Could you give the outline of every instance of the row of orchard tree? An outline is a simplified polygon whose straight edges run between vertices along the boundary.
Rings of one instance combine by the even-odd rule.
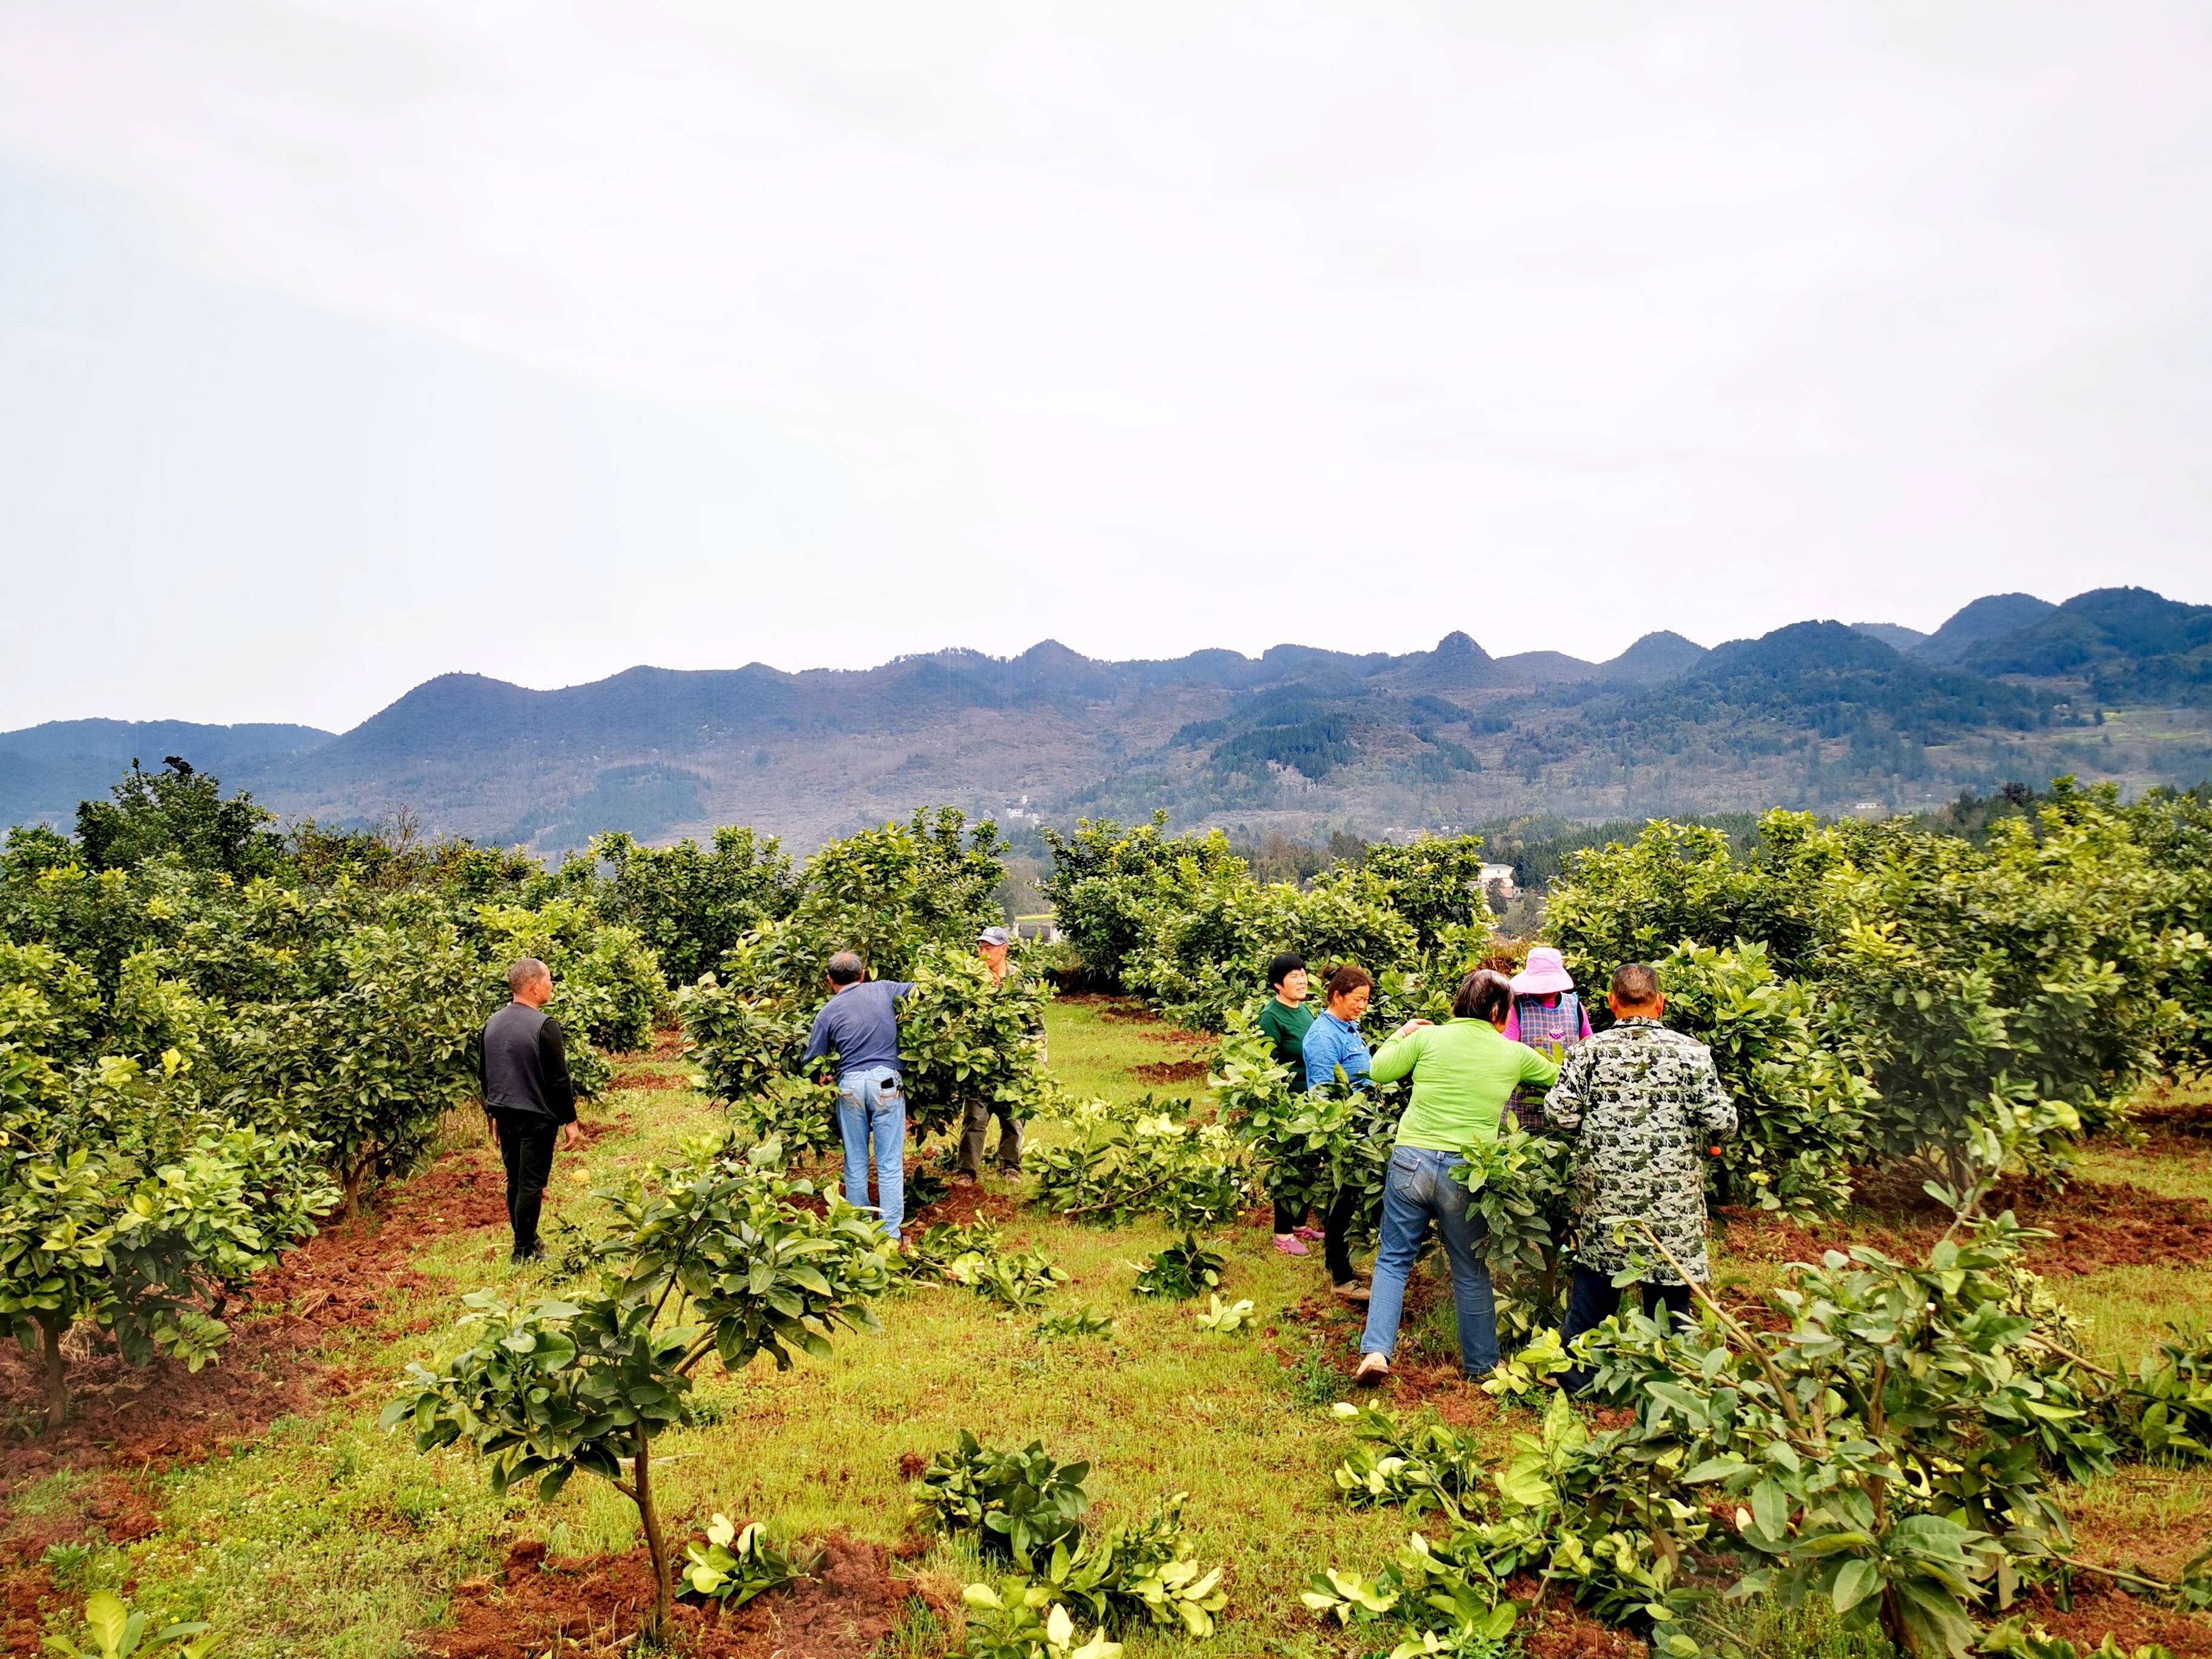
[[[2057,1107],[2053,1143],[2029,1149],[2038,1164],[2061,1157],[2067,1135],[2112,1124],[2146,1079],[2199,1068],[2212,1051],[2212,806],[2201,793],[2154,793],[2131,805],[2061,779],[2033,813],[1997,822],[1980,844],[1909,821],[1820,823],[1806,813],[1769,812],[1747,854],[1717,830],[1655,820],[1636,842],[1581,852],[1549,896],[1546,926],[1603,1023],[1601,990],[1619,963],[1644,960],[1659,967],[1673,1024],[1707,1042],[1744,1112],[1745,1132],[1714,1168],[1726,1197],[1806,1215],[1836,1209],[1850,1196],[1850,1167],[1879,1158],[1924,1160],[1952,1176],[1972,1127],[2007,1103]],[[1263,993],[1266,962],[1279,950],[1367,967],[1378,983],[1366,1022],[1379,1035],[1413,1013],[1437,1015],[1462,975],[1498,952],[1477,878],[1481,844],[1473,836],[1376,847],[1302,886],[1257,880],[1218,832],[1170,837],[1161,818],[1147,824],[1090,822],[1051,840],[1057,864],[1047,884],[1062,929],[1095,973],[1147,997],[1170,1018],[1223,1030]]]
[[[429,1155],[446,1115],[478,1094],[475,1042],[484,1018],[507,997],[506,967],[519,956],[541,956],[558,975],[573,1073],[586,1092],[606,1081],[605,1052],[639,1047],[668,1001],[659,965],[640,938],[528,860],[458,845],[420,846],[405,834],[276,832],[247,797],[222,798],[215,780],[174,761],[164,773],[127,776],[111,802],[87,803],[75,839],[40,827],[11,830],[0,864],[0,1316],[26,1346],[44,1352],[49,1421],[67,1412],[64,1339],[76,1326],[96,1327],[135,1364],[164,1352],[198,1367],[223,1341],[225,1304],[325,1213],[357,1206],[379,1182],[409,1174]]]
[[[377,1185],[422,1165],[448,1115],[478,1096],[477,1042],[484,1018],[506,1000],[507,965],[534,955],[551,967],[572,1077],[586,1097],[606,1085],[610,1054],[640,1048],[679,1004],[714,1086],[764,1132],[826,1136],[825,1092],[798,1065],[830,954],[856,948],[877,971],[923,982],[904,1019],[916,1116],[927,1127],[952,1120],[971,1097],[1029,1100],[1042,1085],[1030,1028],[1042,989],[1025,981],[997,994],[969,941],[998,915],[992,895],[1004,872],[996,830],[947,810],[828,845],[802,866],[747,829],[657,850],[614,834],[551,871],[521,855],[421,839],[404,821],[364,831],[273,829],[270,814],[179,760],[158,774],[133,769],[107,800],[85,804],[74,838],[42,827],[11,830],[0,865],[0,1316],[46,1362],[50,1420],[67,1412],[64,1336],[93,1326],[137,1364],[163,1352],[198,1366],[222,1344],[225,1304],[325,1213],[356,1209]]]

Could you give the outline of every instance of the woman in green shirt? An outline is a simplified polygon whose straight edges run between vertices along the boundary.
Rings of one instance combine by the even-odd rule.
[[[1303,1042],[1316,1018],[1307,1001],[1310,985],[1308,966],[1303,957],[1291,952],[1277,954],[1268,967],[1268,987],[1273,995],[1258,1016],[1258,1029],[1273,1042],[1275,1063],[1290,1068],[1294,1089],[1304,1087]],[[1283,1254],[1302,1256],[1310,1254],[1304,1240],[1322,1238],[1320,1230],[1304,1224],[1304,1217],[1278,1195],[1274,1200],[1274,1245]]]
[[[1443,1025],[1409,1020],[1374,1055],[1371,1074],[1378,1083],[1413,1075],[1412,1098],[1400,1125],[1388,1176],[1370,1304],[1355,1382],[1370,1386],[1387,1376],[1399,1329],[1406,1285],[1432,1221],[1450,1261],[1463,1370],[1471,1379],[1486,1376],[1498,1363],[1493,1295],[1486,1265],[1474,1254],[1487,1226],[1468,1210],[1468,1192],[1452,1176],[1468,1145],[1497,1139],[1502,1115],[1516,1088],[1524,1082],[1546,1086],[1557,1080],[1560,1066],[1547,1054],[1507,1038],[1502,1034],[1513,1006],[1510,981],[1501,974],[1481,969],[1465,978],[1454,998],[1453,1018]]]

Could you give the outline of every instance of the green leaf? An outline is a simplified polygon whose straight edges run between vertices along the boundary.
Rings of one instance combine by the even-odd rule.
[[[1760,1531],[1770,1540],[1779,1540],[1784,1535],[1788,1519],[1787,1500],[1779,1485],[1771,1479],[1762,1479],[1751,1491],[1751,1508],[1753,1518]]]
[[[1832,1593],[1834,1609],[1839,1614],[1846,1613],[1880,1587],[1881,1577],[1879,1566],[1875,1561],[1863,1558],[1856,1558],[1844,1563],[1838,1575]]]
[[[1680,1478],[1687,1484],[1699,1484],[1709,1481],[1727,1479],[1753,1467],[1740,1457],[1725,1454],[1707,1458],[1693,1467]]]

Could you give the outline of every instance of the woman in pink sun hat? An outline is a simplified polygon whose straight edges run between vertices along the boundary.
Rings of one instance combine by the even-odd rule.
[[[1526,967],[1510,981],[1514,1002],[1503,1032],[1507,1038],[1522,1042],[1559,1060],[1567,1049],[1592,1035],[1592,1026],[1580,1002],[1560,950],[1539,945],[1530,950]],[[1543,1133],[1542,1091],[1522,1088],[1515,1093],[1512,1103],[1514,1115],[1528,1133]]]

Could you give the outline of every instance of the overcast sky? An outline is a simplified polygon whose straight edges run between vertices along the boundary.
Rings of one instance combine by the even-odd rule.
[[[428,675],[459,668],[552,687],[629,666],[859,665],[954,644],[1011,654],[1048,635],[1097,657],[1281,642],[1406,651],[1463,628],[1494,653],[1552,647],[1598,659],[1661,627],[1711,643],[1814,615],[1929,627],[1976,594],[2135,584],[2212,599],[2212,6],[2137,3],[1203,6],[284,3],[7,0],[0,18],[0,728],[76,715],[355,724]]]

